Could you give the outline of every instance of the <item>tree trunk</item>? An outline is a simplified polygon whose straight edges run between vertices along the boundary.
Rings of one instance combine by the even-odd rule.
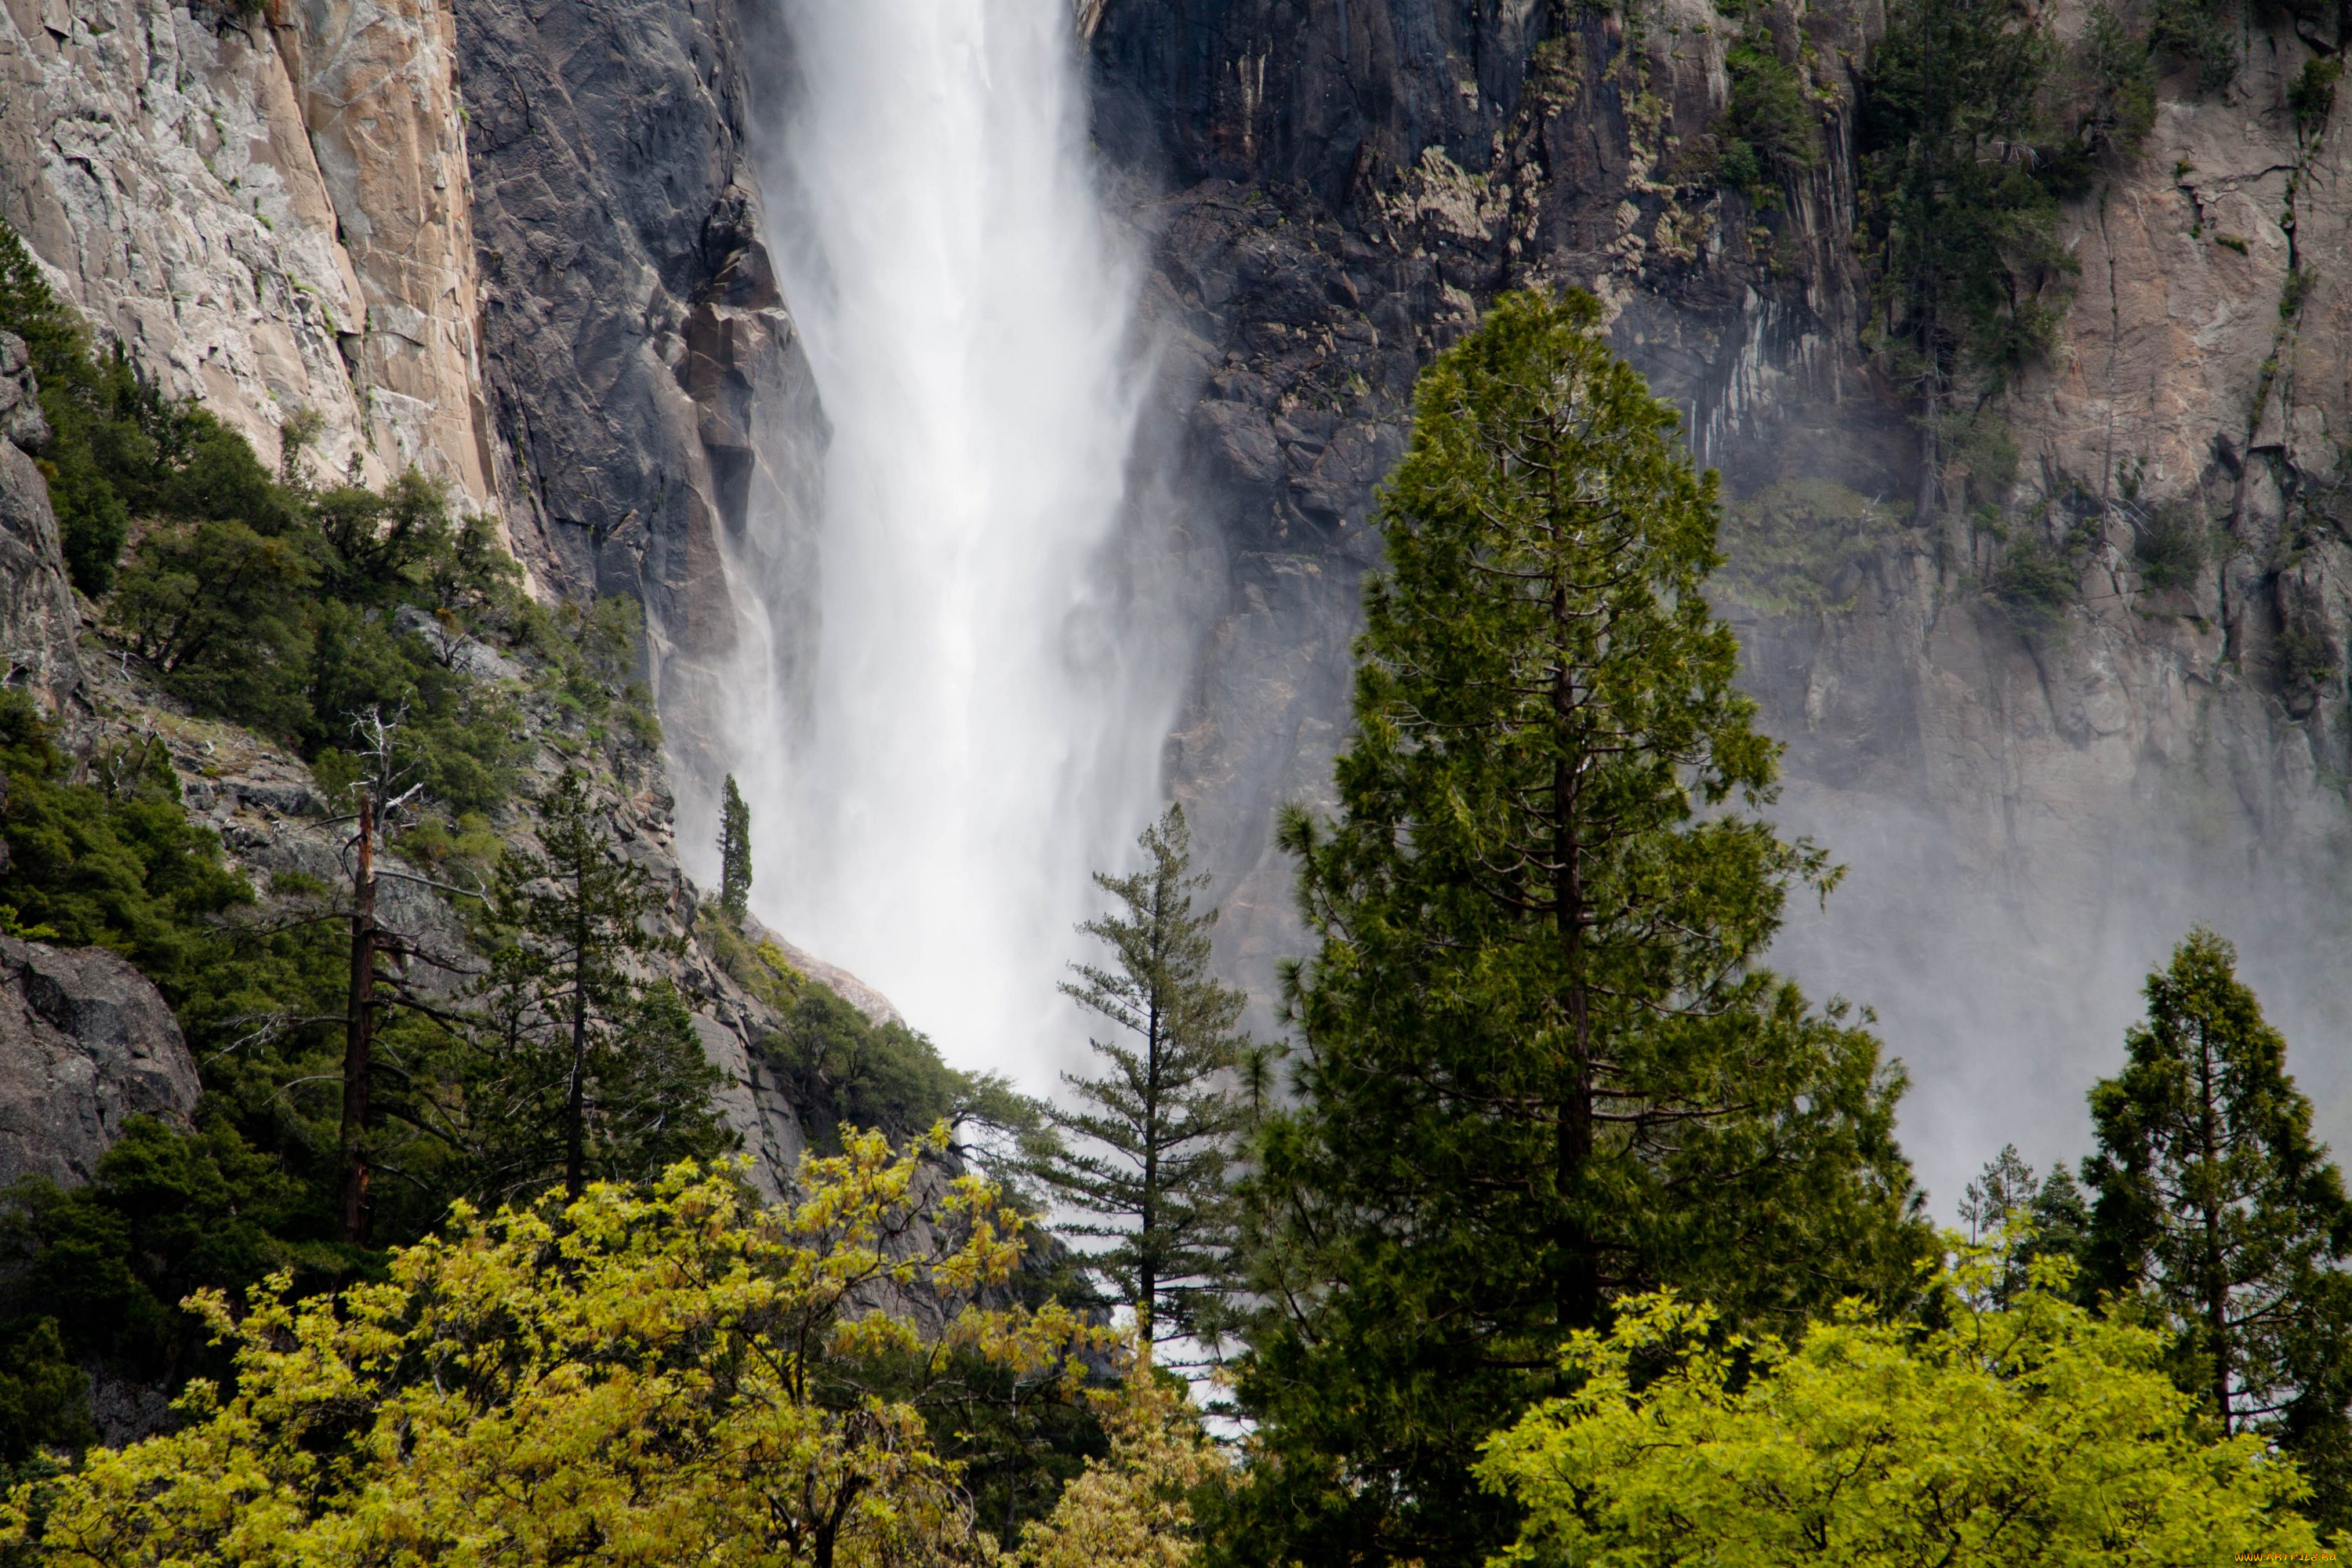
[[[346,1243],[365,1244],[371,1226],[370,1171],[363,1142],[371,1110],[373,981],[377,939],[373,853],[375,803],[372,794],[362,795],[359,816],[359,846],[351,929],[349,987],[340,1141],[342,1172],[340,1230]]]
[[[571,1068],[566,1104],[566,1194],[573,1201],[583,1194],[585,1176],[584,1086],[587,1037],[587,973],[589,963],[585,905],[584,868],[575,867],[575,935],[573,972],[572,978]]]
[[[1600,1289],[1592,1237],[1576,1209],[1583,1175],[1593,1151],[1593,1081],[1590,988],[1585,978],[1584,890],[1577,811],[1580,781],[1573,756],[1565,744],[1577,718],[1574,674],[1563,661],[1553,679],[1553,719],[1563,744],[1553,778],[1553,906],[1567,977],[1569,1056],[1558,1091],[1554,1180],[1559,1208],[1555,1242],[1559,1251],[1556,1309],[1560,1331],[1591,1325],[1598,1318]],[[1569,618],[1566,588],[1555,587],[1553,606],[1557,623],[1565,628]]]
[[[2201,1284],[2212,1355],[2212,1389],[2224,1438],[2234,1434],[2234,1424],[2231,1384],[2233,1357],[2228,1321],[2229,1286],[2221,1241],[2222,1215],[2214,1200],[2210,1173],[2221,1161],[2222,1142],[2214,1096],[2213,1047],[2201,1024],[2199,1027],[2200,1155],[2210,1178],[2201,1205],[2202,1246],[2200,1249]]]
[[[1159,1276],[1157,1252],[1160,1242],[1156,1224],[1161,1207],[1158,1157],[1160,1131],[1160,1099],[1163,1009],[1160,996],[1151,998],[1147,1041],[1147,1079],[1144,1100],[1143,1180],[1138,1238],[1138,1285],[1136,1309],[1139,1342],[1148,1346],[1152,1341]]]

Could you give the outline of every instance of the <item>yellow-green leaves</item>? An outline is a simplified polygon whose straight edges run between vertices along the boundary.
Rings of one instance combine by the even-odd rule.
[[[1104,1400],[1111,1448],[1108,1460],[1089,1460],[1084,1472],[1066,1488],[1049,1517],[1026,1527],[1019,1560],[1024,1568],[1187,1568],[1198,1553],[1189,1493],[1228,1474],[1228,1463],[1207,1436],[1181,1384],[1154,1373],[1148,1342],[1142,1345],[1128,1379],[1117,1396]]]
[[[2240,1552],[2315,1550],[2313,1527],[2288,1509],[2304,1489],[2293,1468],[2252,1438],[2202,1442],[2191,1401],[2162,1372],[2163,1339],[2148,1329],[2084,1311],[2061,1298],[2063,1262],[2037,1262],[2035,1284],[2006,1309],[1991,1306],[1992,1252],[1976,1250],[1940,1283],[1939,1328],[1874,1321],[1855,1309],[1812,1327],[1799,1345],[1725,1334],[1712,1311],[1664,1293],[1629,1302],[1609,1331],[1576,1334],[1561,1362],[1577,1392],[1542,1405],[1488,1445],[1481,1477],[1527,1509],[1526,1525],[1507,1561],[1642,1567],[1687,1563],[1730,1568],[1836,1563],[1841,1568],[2000,1568],[2226,1563]]]
[[[806,1163],[799,1199],[755,1213],[730,1179],[680,1164],[652,1190],[597,1184],[570,1206],[457,1215],[446,1237],[395,1255],[389,1279],[334,1297],[291,1300],[283,1276],[260,1291],[241,1321],[215,1296],[202,1306],[238,1359],[233,1396],[197,1384],[182,1405],[183,1429],[118,1451],[93,1450],[84,1469],[56,1483],[41,1533],[42,1561],[63,1567],[230,1563],[331,1568],[362,1564],[950,1563],[982,1557],[953,1465],[933,1450],[917,1407],[864,1373],[886,1356],[899,1391],[908,1365],[965,1346],[1034,1371],[1065,1359],[1086,1332],[1066,1312],[986,1310],[974,1298],[1006,1280],[1018,1258],[1020,1225],[979,1181],[942,1182],[923,1157],[942,1144],[940,1135],[902,1154],[877,1133],[853,1137],[842,1156]],[[24,1488],[0,1514],[0,1544],[25,1539],[35,1500]],[[919,1338],[907,1310],[918,1303],[938,1331]]]

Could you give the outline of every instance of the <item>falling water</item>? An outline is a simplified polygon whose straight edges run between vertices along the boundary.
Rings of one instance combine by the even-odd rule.
[[[1173,716],[1173,658],[1132,578],[1156,558],[1122,492],[1140,400],[1132,342],[1135,268],[1098,206],[1069,0],[780,0],[792,68],[766,184],[778,263],[830,426],[818,534],[815,625],[775,628],[807,647],[802,691],[758,732],[733,737],[761,786],[761,914],[790,936],[884,991],[959,1064],[1004,1070],[1039,1089],[1074,1059],[1076,1018],[1055,984],[1085,945],[1071,926],[1099,906],[1087,872],[1114,863],[1158,804],[1160,751]]]

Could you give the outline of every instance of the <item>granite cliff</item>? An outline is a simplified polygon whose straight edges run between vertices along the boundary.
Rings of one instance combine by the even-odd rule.
[[[1410,370],[1499,289],[1567,283],[1593,289],[1612,311],[1612,339],[1685,415],[1692,443],[1736,501],[1724,607],[1742,625],[1752,689],[1788,750],[1784,820],[1822,837],[1852,870],[1824,917],[1801,910],[1782,956],[1814,982],[1877,1004],[1921,1088],[1908,1138],[1939,1191],[2008,1137],[2049,1156],[2074,1142],[2082,1087],[2113,1051],[2141,973],[2192,921],[2229,930],[2305,1047],[2302,1070],[2340,1122],[2348,1080],[2320,1046],[2343,1014],[2330,983],[2347,841],[2341,444],[2347,422],[2341,110],[2296,92],[2311,61],[2332,72],[2336,39],[2254,21],[2226,86],[2159,52],[2154,122],[2137,154],[2112,159],[2060,218],[2059,239],[2079,266],[2052,350],[1988,405],[2017,448],[1997,485],[1947,471],[1940,513],[1916,512],[1920,453],[1909,406],[1862,349],[1869,300],[1856,236],[1856,101],[1884,15],[1876,5],[1482,7],[1234,0],[1174,8],[1111,5],[1091,40],[1104,143],[1151,195],[1138,207],[1156,241],[1155,309],[1185,350],[1166,386],[1173,468],[1218,510],[1231,595],[1207,641],[1177,777],[1223,837],[1239,965],[1261,984],[1292,935],[1286,871],[1265,845],[1269,805],[1318,792],[1339,728],[1370,485],[1400,444]],[[1689,178],[1689,149],[1723,123],[1728,47],[1746,36],[1799,72],[1824,154],[1769,202]],[[1743,590],[1741,500],[1836,496],[1801,561],[1810,588],[1795,596]],[[2062,610],[2024,617],[1993,591],[2005,552],[2028,538],[2067,552]],[[2178,516],[2210,545],[2191,581],[2152,583],[2141,540],[2158,516]],[[2062,49],[2080,51],[2091,6],[2042,7]]]

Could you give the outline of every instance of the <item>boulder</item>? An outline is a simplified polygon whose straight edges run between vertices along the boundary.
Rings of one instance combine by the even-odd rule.
[[[89,1181],[129,1117],[144,1114],[188,1126],[201,1092],[196,1064],[162,994],[126,961],[101,949],[65,949],[0,937],[0,1185],[35,1175],[70,1185]]]

